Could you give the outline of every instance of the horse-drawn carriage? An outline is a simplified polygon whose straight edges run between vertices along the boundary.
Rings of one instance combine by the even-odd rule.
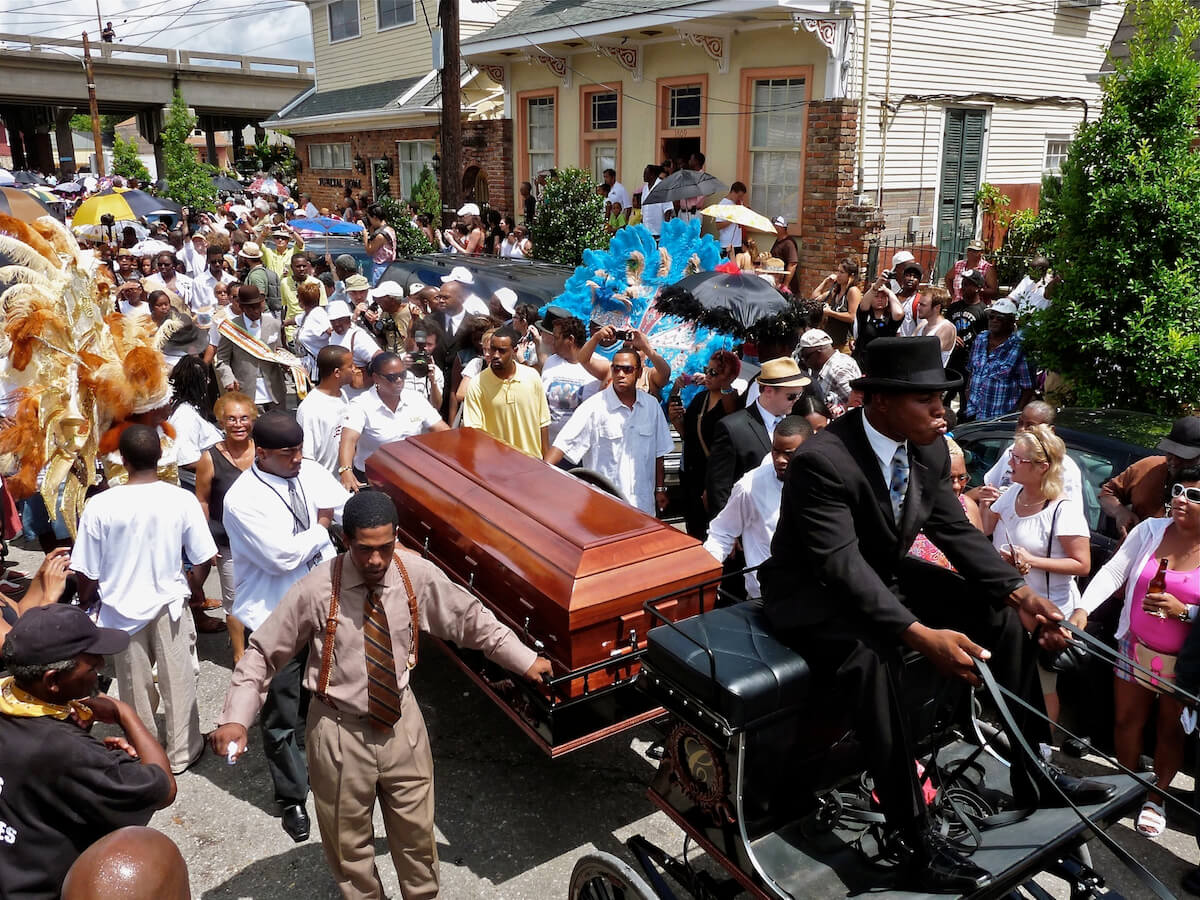
[[[815,691],[804,658],[774,639],[755,603],[719,606],[720,568],[699,544],[678,530],[477,431],[459,430],[416,437],[385,447],[367,461],[368,480],[392,496],[400,510],[402,540],[432,558],[555,664],[555,676],[540,688],[516,682],[471,653],[445,646],[455,661],[548,755],[557,756],[648,721],[666,722],[665,751],[649,790],[651,799],[690,836],[727,875],[721,876],[674,858],[639,836],[627,842],[642,874],[614,856],[593,853],[579,860],[570,883],[571,900],[650,900],[676,897],[664,874],[695,899],[716,900],[745,893],[758,898],[842,897],[895,888],[896,870],[887,860],[887,838],[860,760],[858,740],[836,698]],[[916,733],[930,802],[943,834],[993,877],[975,897],[1003,897],[1044,871],[1066,880],[1073,900],[1104,895],[1104,881],[1089,864],[1085,841],[1140,802],[1145,788],[1127,775],[1102,776],[1117,788],[1114,798],[1096,807],[1039,809],[1005,817],[1006,762],[991,731],[977,722],[957,685],[949,686],[917,656],[905,676],[906,704]]]

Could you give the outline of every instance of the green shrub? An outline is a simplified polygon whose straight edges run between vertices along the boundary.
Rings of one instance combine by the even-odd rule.
[[[406,204],[389,195],[376,198],[376,203],[382,208],[385,220],[392,228],[396,235],[396,256],[406,256],[433,252],[434,248],[421,231],[411,226]]]
[[[428,166],[424,166],[413,188],[411,201],[418,213],[429,215],[435,227],[440,227],[442,208],[440,192],[436,177]]]
[[[126,141],[119,135],[114,135],[112,155],[112,168],[113,174],[136,179],[144,185],[149,184],[151,180],[150,174],[138,155],[136,140]]]
[[[162,134],[164,171],[158,174],[168,180],[166,195],[193,211],[214,211],[217,191],[210,178],[215,172],[214,167],[200,161],[194,148],[186,142],[196,125],[196,119],[189,110],[181,92],[176,89],[164,122]]]
[[[549,177],[538,201],[536,215],[531,234],[535,258],[575,266],[581,263],[584,249],[606,249],[610,238],[604,214],[604,199],[596,192],[596,185],[588,171],[569,167]]]
[[[1130,54],[1103,83],[1103,106],[1098,119],[1081,127],[1064,162],[1060,192],[1048,205],[1045,224],[1057,229],[1049,247],[1052,264],[1064,277],[1049,309],[1035,316],[1025,329],[1029,348],[1042,365],[1063,375],[1074,403],[1122,407],[1173,416],[1194,407],[1200,397],[1200,243],[1200,160],[1191,148],[1200,111],[1200,67],[1190,49],[1200,33],[1200,13],[1186,0],[1132,0],[1127,9],[1138,27],[1130,43]]]

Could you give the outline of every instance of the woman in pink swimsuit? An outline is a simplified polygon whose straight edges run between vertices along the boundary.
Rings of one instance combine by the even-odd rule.
[[[1157,696],[1158,712],[1154,768],[1158,784],[1167,788],[1180,767],[1184,751],[1184,735],[1180,721],[1182,703],[1158,691],[1156,685],[1172,683],[1175,659],[1200,609],[1200,468],[1190,466],[1181,471],[1172,487],[1168,517],[1147,519],[1134,528],[1114,556],[1091,581],[1079,604],[1089,613],[1124,584],[1125,600],[1116,634],[1123,659],[1136,662],[1152,673],[1146,676],[1126,662],[1118,665],[1115,672],[1115,741],[1118,761],[1133,769],[1142,750],[1142,735]],[[1166,829],[1161,792],[1151,792],[1136,822],[1139,833],[1157,838]],[[1163,559],[1167,562],[1165,590],[1157,593],[1147,590]]]

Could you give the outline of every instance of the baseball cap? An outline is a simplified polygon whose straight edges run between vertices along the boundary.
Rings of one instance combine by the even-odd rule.
[[[368,290],[370,286],[367,278],[360,274],[355,274],[349,276],[345,281],[345,290],[352,291]]]
[[[346,302],[339,300],[335,300],[329,302],[326,308],[326,314],[331,321],[343,318],[350,318],[352,314],[350,306]]]
[[[968,243],[966,250],[982,252],[986,250],[986,246],[983,240],[976,239]]]
[[[4,652],[10,664],[36,666],[74,658],[83,653],[92,653],[103,656],[113,655],[126,649],[129,644],[129,635],[121,630],[98,627],[80,608],[64,604],[53,604],[29,610],[20,617],[5,639]]]
[[[1189,415],[1175,421],[1168,436],[1158,443],[1156,449],[1169,453],[1184,459],[1193,459],[1200,456],[1200,416]]]
[[[514,314],[518,296],[512,289],[506,287],[502,287],[494,292],[494,295],[500,303],[502,309],[510,315]]]
[[[824,331],[820,329],[808,329],[801,337],[799,343],[799,348],[804,349],[825,346],[832,346],[832,338]]]
[[[462,216],[469,215],[480,216],[480,208],[476,203],[467,202],[457,211],[457,215]]]
[[[414,281],[409,284],[408,291],[409,296],[414,296],[422,291],[426,289],[426,285],[418,281]]]
[[[1015,303],[1009,297],[1006,297],[995,300],[988,310],[988,314],[1010,316],[1016,316],[1018,311]]]
[[[893,254],[891,263],[893,270],[897,270],[906,263],[914,261],[915,257],[910,251],[904,250],[900,250]]]
[[[372,298],[385,297],[403,299],[406,295],[403,287],[394,281],[386,280],[377,285],[369,294]]]
[[[984,276],[981,271],[974,269],[967,269],[962,272],[962,280],[971,282],[979,287],[983,287],[985,282]]]
[[[777,216],[772,219],[772,224],[778,227],[787,227],[787,223],[786,219],[782,216]]]
[[[455,266],[448,275],[441,277],[442,284],[456,282],[469,285],[474,284],[474,280],[473,273],[468,269],[462,266]]]

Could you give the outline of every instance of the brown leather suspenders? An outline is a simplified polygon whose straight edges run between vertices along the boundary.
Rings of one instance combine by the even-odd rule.
[[[327,705],[336,708],[336,704],[327,696],[333,661],[333,651],[335,640],[340,599],[341,581],[345,554],[339,554],[334,560],[331,567],[331,588],[330,603],[326,620],[321,666],[315,695]],[[411,670],[416,665],[418,657],[418,639],[420,628],[419,610],[416,596],[408,573],[398,554],[394,552],[393,561],[406,590],[411,620],[411,645],[406,667]]]

